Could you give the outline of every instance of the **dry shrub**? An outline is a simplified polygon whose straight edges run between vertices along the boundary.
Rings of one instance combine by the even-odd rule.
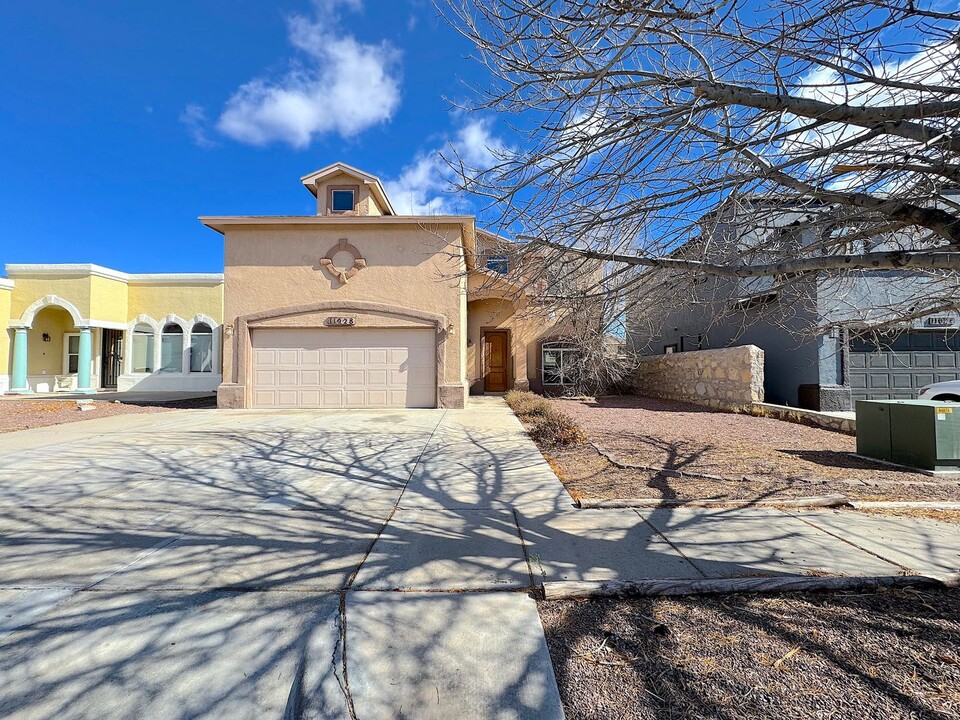
[[[550,446],[568,446],[578,444],[584,441],[584,436],[579,426],[571,416],[556,408],[550,407],[533,425],[529,431],[531,437],[538,444]]]
[[[531,420],[545,416],[551,409],[551,404],[547,399],[529,391],[523,391],[513,390],[506,393],[505,400],[508,405],[519,418],[526,420]]]

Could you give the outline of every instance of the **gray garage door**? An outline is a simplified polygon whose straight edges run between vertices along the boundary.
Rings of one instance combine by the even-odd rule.
[[[876,342],[873,338],[850,336],[849,371],[853,400],[905,399],[915,398],[920,387],[933,382],[960,379],[960,333],[947,334],[941,332],[908,332]]]

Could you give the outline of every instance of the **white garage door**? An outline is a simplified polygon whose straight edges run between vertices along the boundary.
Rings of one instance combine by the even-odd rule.
[[[374,407],[434,407],[436,395],[436,344],[434,331],[429,329],[313,328],[309,329],[257,329],[252,331],[254,407],[263,408],[351,408]]]

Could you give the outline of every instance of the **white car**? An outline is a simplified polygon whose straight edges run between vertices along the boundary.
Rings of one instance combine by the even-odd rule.
[[[960,402],[960,380],[935,383],[924,386],[919,390],[918,395],[921,399]]]

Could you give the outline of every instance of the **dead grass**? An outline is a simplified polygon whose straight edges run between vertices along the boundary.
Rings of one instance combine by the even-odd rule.
[[[75,400],[17,399],[0,399],[0,433],[9,432],[124,414],[137,414],[161,412],[177,409],[210,406],[210,400],[206,399],[180,401],[168,404],[156,405],[131,404],[99,401],[92,398],[94,410],[80,411]]]
[[[856,720],[924,718],[943,719],[960,717],[960,590],[915,591],[899,590],[865,594],[808,594],[540,602],[539,608],[568,720],[681,718],[694,720],[710,718],[800,720],[810,718],[848,718]]]
[[[543,446],[571,494],[596,498],[642,497],[677,500],[708,499],[749,501],[841,493],[858,500],[960,501],[960,481],[939,479],[854,457],[855,438],[843,434],[768,418],[717,412],[689,404],[627,396],[613,396],[591,401],[559,399],[550,401],[573,418],[586,436],[628,463],[667,469],[675,472],[621,469],[602,459],[588,443],[562,448]],[[693,476],[675,477],[676,471],[720,476],[725,480],[710,480]]]
[[[531,392],[514,390],[507,393],[505,401],[526,426],[531,437],[538,445],[548,447],[562,447],[575,446],[584,442],[585,437],[575,420],[557,405],[547,399]]]

